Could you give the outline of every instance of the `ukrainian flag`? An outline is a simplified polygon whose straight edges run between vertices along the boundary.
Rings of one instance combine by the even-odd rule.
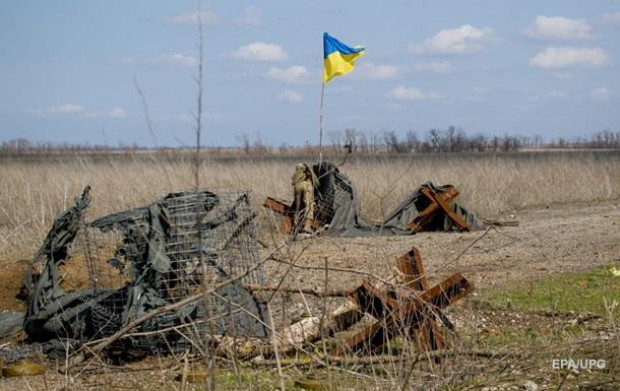
[[[364,55],[365,47],[360,47],[352,48],[344,44],[328,34],[329,33],[324,33],[323,37],[324,43],[324,60],[323,83],[326,83],[336,76],[348,74],[352,70],[356,59]]]

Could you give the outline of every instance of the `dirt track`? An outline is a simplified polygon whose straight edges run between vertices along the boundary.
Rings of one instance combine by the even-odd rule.
[[[512,281],[523,280],[610,264],[620,265],[620,208],[617,202],[557,205],[515,212],[511,215],[503,216],[503,220],[517,220],[520,226],[492,228],[487,232],[481,231],[466,233],[423,233],[412,236],[366,238],[313,238],[296,242],[291,251],[292,255],[301,253],[297,263],[301,265],[323,267],[327,256],[330,267],[345,268],[371,273],[387,280],[393,273],[394,260],[414,245],[420,249],[426,272],[432,278],[441,278],[458,271],[474,282],[479,291]],[[324,271],[291,271],[288,282],[321,287],[325,284]],[[333,271],[330,274],[330,285],[339,288],[359,285],[360,275]],[[271,266],[268,274],[273,279],[285,269],[282,265],[278,273]]]

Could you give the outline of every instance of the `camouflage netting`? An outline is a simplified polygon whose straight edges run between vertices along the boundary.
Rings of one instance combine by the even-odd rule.
[[[413,233],[407,224],[414,220],[429,204],[429,200],[421,194],[421,188],[428,187],[441,195],[449,186],[436,186],[429,182],[412,191],[380,224],[373,224],[363,219],[359,211],[359,203],[356,189],[352,182],[331,163],[324,162],[319,164],[313,164],[312,169],[320,181],[315,191],[315,199],[317,199],[317,208],[315,218],[327,224],[324,234],[329,235],[349,237],[375,235],[405,235]],[[485,227],[484,223],[459,203],[452,201],[450,205],[452,210],[466,222],[471,230],[481,229]],[[443,213],[439,214],[424,226],[424,231],[431,231],[436,230],[445,231],[456,229],[451,219]]]
[[[30,300],[23,325],[30,341],[45,342],[58,340],[83,342],[110,336],[127,324],[158,308],[177,302],[206,289],[214,292],[175,311],[164,312],[139,325],[112,347],[114,352],[162,352],[191,350],[204,344],[205,334],[263,338],[268,335],[263,319],[264,305],[243,285],[263,283],[263,276],[259,263],[250,197],[247,192],[224,192],[217,194],[207,191],[174,193],[144,207],[103,217],[89,223],[85,223],[85,212],[91,201],[88,186],[75,206],[59,215],[33,262],[23,285],[22,295]]]

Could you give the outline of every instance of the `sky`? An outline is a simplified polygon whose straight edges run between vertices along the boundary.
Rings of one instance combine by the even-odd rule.
[[[266,0],[261,2],[217,1],[152,0],[102,0],[0,1],[0,142],[18,138],[41,141],[111,145],[137,143],[144,146],[177,147],[194,145],[199,47],[198,18],[202,19],[204,43],[203,146],[240,146],[242,135],[263,140],[268,146],[318,144],[324,31],[351,46],[365,45],[366,51],[350,74],[333,79],[325,85],[324,124],[326,140],[330,131],[353,129],[371,133],[389,130],[403,136],[411,129],[422,135],[430,129],[455,126],[469,134],[538,135],[550,138],[583,136],[600,130],[620,130],[620,2],[597,0],[486,0],[466,1],[396,0],[387,2]]]

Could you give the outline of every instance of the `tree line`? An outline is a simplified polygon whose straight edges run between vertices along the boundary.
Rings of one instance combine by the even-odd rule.
[[[412,130],[402,134],[387,130],[380,132],[361,132],[354,129],[347,129],[343,131],[333,131],[328,133],[332,148],[352,153],[377,153],[381,152],[394,153],[430,153],[437,152],[441,153],[456,152],[484,152],[488,151],[499,152],[517,151],[523,149],[620,149],[620,131],[613,131],[607,130],[595,132],[586,137],[560,138],[545,141],[543,137],[539,135],[530,136],[512,135],[492,135],[476,134],[470,135],[461,129],[451,126],[446,129],[433,128],[422,134]]]
[[[350,153],[367,154],[390,153],[394,154],[421,153],[482,152],[506,152],[527,149],[620,149],[620,131],[603,130],[594,132],[588,136],[576,137],[563,137],[547,140],[540,136],[468,134],[462,129],[451,126],[446,129],[433,128],[421,134],[413,130],[402,134],[389,130],[377,132],[360,131],[353,129],[328,132],[327,142],[324,146],[327,153],[344,154]],[[2,142],[0,146],[0,156],[80,154],[133,153],[141,151],[164,150],[171,151],[187,149],[185,147],[175,148],[161,147],[154,149],[141,146],[135,143],[114,146],[94,144],[35,142],[20,138]],[[258,133],[254,141],[245,133],[237,138],[239,145],[231,147],[204,148],[219,155],[292,155],[316,149],[315,145],[295,146],[283,144],[273,148]]]

